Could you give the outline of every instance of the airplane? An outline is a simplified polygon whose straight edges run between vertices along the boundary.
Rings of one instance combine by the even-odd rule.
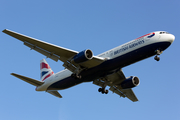
[[[69,88],[84,82],[92,82],[96,85],[101,87],[97,90],[103,94],[108,94],[107,86],[109,86],[109,90],[123,98],[127,97],[129,99],[134,102],[138,101],[138,99],[134,93],[132,89],[133,88],[139,85],[140,81],[138,77],[134,76],[126,77],[125,76],[122,70],[122,68],[137,62],[153,56],[156,61],[159,61],[160,59],[159,55],[172,44],[175,38],[174,35],[164,31],[158,31],[149,33],[117,47],[96,56],[95,57],[90,49],[86,49],[80,52],[72,50],[55,45],[29,37],[7,29],[6,29],[1,32],[3,32],[21,41],[28,47],[32,50],[34,50],[57,62],[59,60],[63,62],[65,69],[57,73],[54,73],[45,59],[40,60],[41,76],[41,81],[20,75],[15,73],[10,74],[24,81],[36,86],[36,91],[45,91],[57,97],[62,98],[58,90],[61,90]]]

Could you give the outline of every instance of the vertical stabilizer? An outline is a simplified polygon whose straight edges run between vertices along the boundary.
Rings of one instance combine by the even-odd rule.
[[[54,74],[54,73],[47,62],[45,61],[47,60],[43,59],[40,61],[40,65],[41,77],[41,81],[44,81],[45,80]]]

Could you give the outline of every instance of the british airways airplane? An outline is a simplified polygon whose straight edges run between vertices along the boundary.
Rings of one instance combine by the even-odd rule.
[[[63,90],[84,82],[94,82],[92,83],[101,87],[97,90],[103,94],[107,94],[108,90],[106,90],[106,86],[109,86],[109,90],[119,95],[121,97],[125,97],[129,98],[132,102],[139,101],[131,88],[138,86],[140,82],[139,78],[135,76],[131,76],[126,78],[122,71],[122,68],[149,57],[153,56],[156,61],[160,61],[159,55],[166,49],[171,45],[175,38],[175,36],[164,31],[159,31],[150,33],[133,40],[96,56],[94,56],[92,51],[89,49],[84,50],[80,52],[68,49],[55,45],[32,38],[6,29],[3,32],[13,37],[18,39],[24,43],[28,47],[42,54],[55,61],[61,60],[64,64],[65,69],[57,73],[54,73],[44,58],[40,63],[41,75],[41,81],[40,81],[27,77],[18,74],[12,73],[10,74],[24,81],[36,86],[36,91],[45,91],[57,97],[62,98],[58,91],[59,90]]]

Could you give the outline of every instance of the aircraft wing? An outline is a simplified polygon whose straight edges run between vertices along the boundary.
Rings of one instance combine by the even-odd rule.
[[[68,65],[68,60],[69,60],[75,56],[75,55],[79,53],[79,52],[65,48],[55,45],[42,41],[17,33],[10,30],[5,29],[3,32],[21,41],[28,47],[29,47],[34,50],[50,58],[55,61],[61,60],[65,64],[62,66],[67,67]],[[99,57],[94,55],[92,59],[81,64],[75,64],[75,63],[72,65],[76,67],[74,68],[66,68],[73,72],[77,66],[78,68],[79,66],[79,65],[85,68],[90,68],[96,66],[100,64],[104,61],[104,58]]]
[[[110,88],[108,89],[112,91],[112,92],[117,94],[121,96],[119,97],[126,97],[130,99],[130,100],[134,102],[138,101],[138,100],[132,89],[121,89],[120,85],[122,81],[123,82],[125,79],[126,81],[126,78],[123,73],[122,70],[120,70],[116,72],[101,79],[96,79],[98,80],[93,81],[93,84],[95,84],[99,86],[104,87],[104,85],[108,85]]]

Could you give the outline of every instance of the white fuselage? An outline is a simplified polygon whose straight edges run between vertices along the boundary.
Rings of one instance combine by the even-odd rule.
[[[145,50],[148,50],[150,45],[155,45],[157,43],[167,43],[171,44],[174,40],[175,39],[174,35],[170,34],[166,32],[157,31],[159,32],[154,32],[143,36],[126,43],[110,50],[103,53],[97,56],[99,57],[106,58],[108,60],[110,60],[118,58],[121,56],[125,55],[134,51],[138,50],[142,48]],[[42,85],[37,87],[36,90],[39,91],[46,91],[50,85],[51,86],[52,84],[56,84],[56,82],[63,80],[71,76],[72,72],[66,69],[54,74],[43,82],[46,82]],[[168,46],[164,48],[162,46],[162,51],[168,47]],[[135,62],[131,61],[131,63],[133,63],[138,61],[136,60]],[[153,55],[149,55],[148,57],[152,56]],[[127,63],[128,66],[130,63]],[[146,49],[146,45],[148,48]],[[66,84],[67,85],[69,83],[66,83]],[[117,67],[119,67],[118,64]],[[90,80],[93,81],[93,80],[94,79]],[[150,46],[153,47],[155,46]],[[139,59],[140,60],[143,58]],[[70,87],[72,86],[71,84]],[[143,51],[145,52],[147,51]],[[146,58],[145,56],[144,58]],[[114,67],[113,69],[115,69]],[[66,81],[68,82],[70,81]]]

